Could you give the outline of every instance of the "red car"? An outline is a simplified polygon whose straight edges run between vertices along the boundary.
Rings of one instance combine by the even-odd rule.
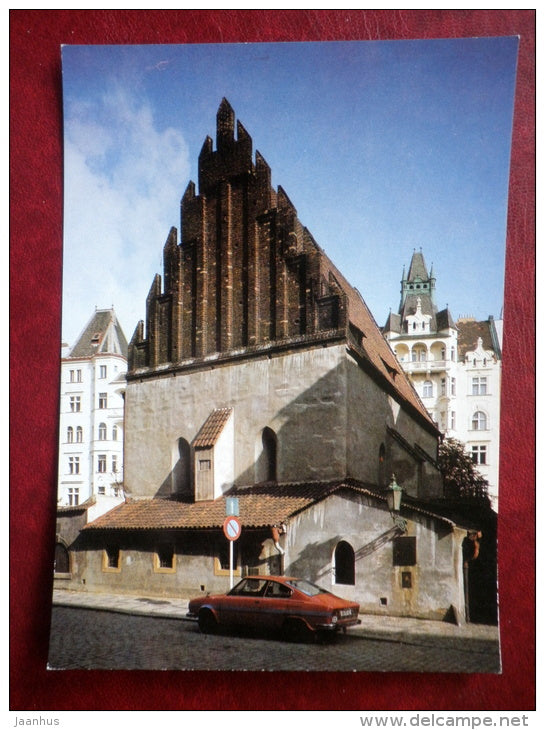
[[[330,633],[361,623],[358,618],[359,604],[345,600],[314,584],[302,579],[276,576],[251,576],[243,579],[226,594],[204,596],[190,600],[187,617],[197,619],[202,633],[212,633],[220,627],[243,627],[267,630],[281,630],[289,638],[301,638],[323,632]]]

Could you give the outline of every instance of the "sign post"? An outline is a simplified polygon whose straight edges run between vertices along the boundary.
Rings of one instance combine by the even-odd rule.
[[[223,533],[230,542],[229,565],[230,563],[230,588],[233,588],[233,543],[239,538],[241,531],[241,524],[237,516],[232,515],[225,518],[223,525]]]

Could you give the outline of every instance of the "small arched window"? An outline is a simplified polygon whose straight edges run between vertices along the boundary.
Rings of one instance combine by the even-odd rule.
[[[485,413],[481,411],[477,411],[473,414],[472,421],[472,430],[487,430],[487,417]]]
[[[73,427],[69,426],[67,429],[67,443],[73,443],[74,435]]]
[[[112,428],[112,440],[116,441],[118,438],[118,429],[117,425],[114,425]]]
[[[76,440],[78,443],[82,443],[83,441],[83,430],[81,426],[78,426],[76,430]]]
[[[107,439],[107,432],[106,425],[105,423],[100,423],[98,429],[98,439],[102,441]]]
[[[340,541],[335,548],[334,559],[334,572],[336,584],[351,585],[355,585],[355,557],[353,548],[347,541]]]
[[[381,487],[385,486],[385,446],[383,443],[380,445],[379,452],[378,479],[378,483]]]
[[[264,461],[265,471],[265,481],[277,481],[277,437],[273,430],[266,426],[262,433],[262,441]]]

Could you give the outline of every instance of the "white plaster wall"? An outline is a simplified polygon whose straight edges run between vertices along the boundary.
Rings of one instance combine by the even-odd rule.
[[[234,471],[234,417],[232,413],[226,423],[214,447],[214,498],[218,498],[233,485],[235,476]]]

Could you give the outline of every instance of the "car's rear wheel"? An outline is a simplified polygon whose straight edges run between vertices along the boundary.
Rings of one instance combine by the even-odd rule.
[[[315,640],[315,634],[302,619],[294,618],[289,618],[284,621],[283,628],[283,634],[287,641],[304,642],[309,642]]]
[[[218,623],[216,618],[210,609],[202,609],[198,615],[198,622],[199,628],[202,633],[207,634],[215,633],[218,627]]]

